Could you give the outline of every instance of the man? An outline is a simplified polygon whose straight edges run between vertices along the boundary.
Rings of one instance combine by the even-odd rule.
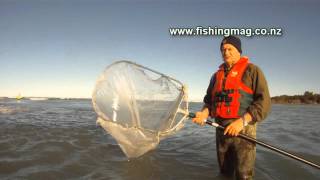
[[[237,179],[253,179],[254,173],[254,167],[256,150],[254,144],[238,137],[237,137],[240,132],[252,137],[256,138],[256,124],[266,118],[270,110],[271,101],[266,80],[261,70],[255,65],[249,62],[248,57],[241,57],[242,52],[240,38],[233,36],[228,36],[223,39],[221,43],[220,48],[224,62],[216,73],[212,77],[204,99],[204,105],[201,111],[196,113],[196,117],[192,121],[200,125],[204,125],[206,119],[210,116],[215,119],[216,123],[226,127],[224,131],[216,130],[216,144],[218,161],[221,173],[226,176],[233,176],[235,174]]]

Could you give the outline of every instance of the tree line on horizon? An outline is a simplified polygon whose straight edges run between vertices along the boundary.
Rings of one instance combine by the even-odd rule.
[[[312,92],[308,91],[305,91],[303,95],[295,95],[291,96],[287,95],[276,96],[271,98],[272,103],[281,104],[320,104],[320,94],[316,94]]]

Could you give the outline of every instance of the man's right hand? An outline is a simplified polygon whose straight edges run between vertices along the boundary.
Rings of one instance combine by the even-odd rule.
[[[201,111],[195,113],[196,117],[192,119],[193,122],[197,124],[202,126],[205,125],[205,121],[209,116],[209,110],[206,108]]]

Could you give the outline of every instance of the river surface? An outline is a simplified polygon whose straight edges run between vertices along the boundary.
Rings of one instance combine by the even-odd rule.
[[[184,128],[174,135],[162,141],[156,150],[150,152],[137,159],[128,161],[116,142],[111,136],[95,123],[97,117],[90,100],[44,100],[40,101],[24,100],[19,102],[15,100],[0,100],[0,179],[37,179],[41,180],[58,179],[154,179],[174,179],[215,179],[219,180],[226,179],[219,175],[218,165],[215,146],[215,129],[209,126],[201,127],[187,121]],[[320,105],[273,105],[270,116],[258,126],[258,139],[313,161],[320,164]],[[257,146],[257,156],[255,170],[256,174],[255,179],[274,179],[307,180],[320,179],[320,170],[314,168],[259,146]],[[190,103],[190,110],[195,111],[201,108],[201,103]]]

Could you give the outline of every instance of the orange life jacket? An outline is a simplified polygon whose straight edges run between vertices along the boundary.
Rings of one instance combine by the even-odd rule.
[[[251,104],[253,100],[253,90],[245,85],[242,81],[242,77],[250,61],[246,58],[241,58],[230,70],[225,78],[224,63],[219,68],[219,69],[215,74],[215,83],[212,92],[212,100],[211,117],[232,118],[240,118],[247,110],[247,109]]]

